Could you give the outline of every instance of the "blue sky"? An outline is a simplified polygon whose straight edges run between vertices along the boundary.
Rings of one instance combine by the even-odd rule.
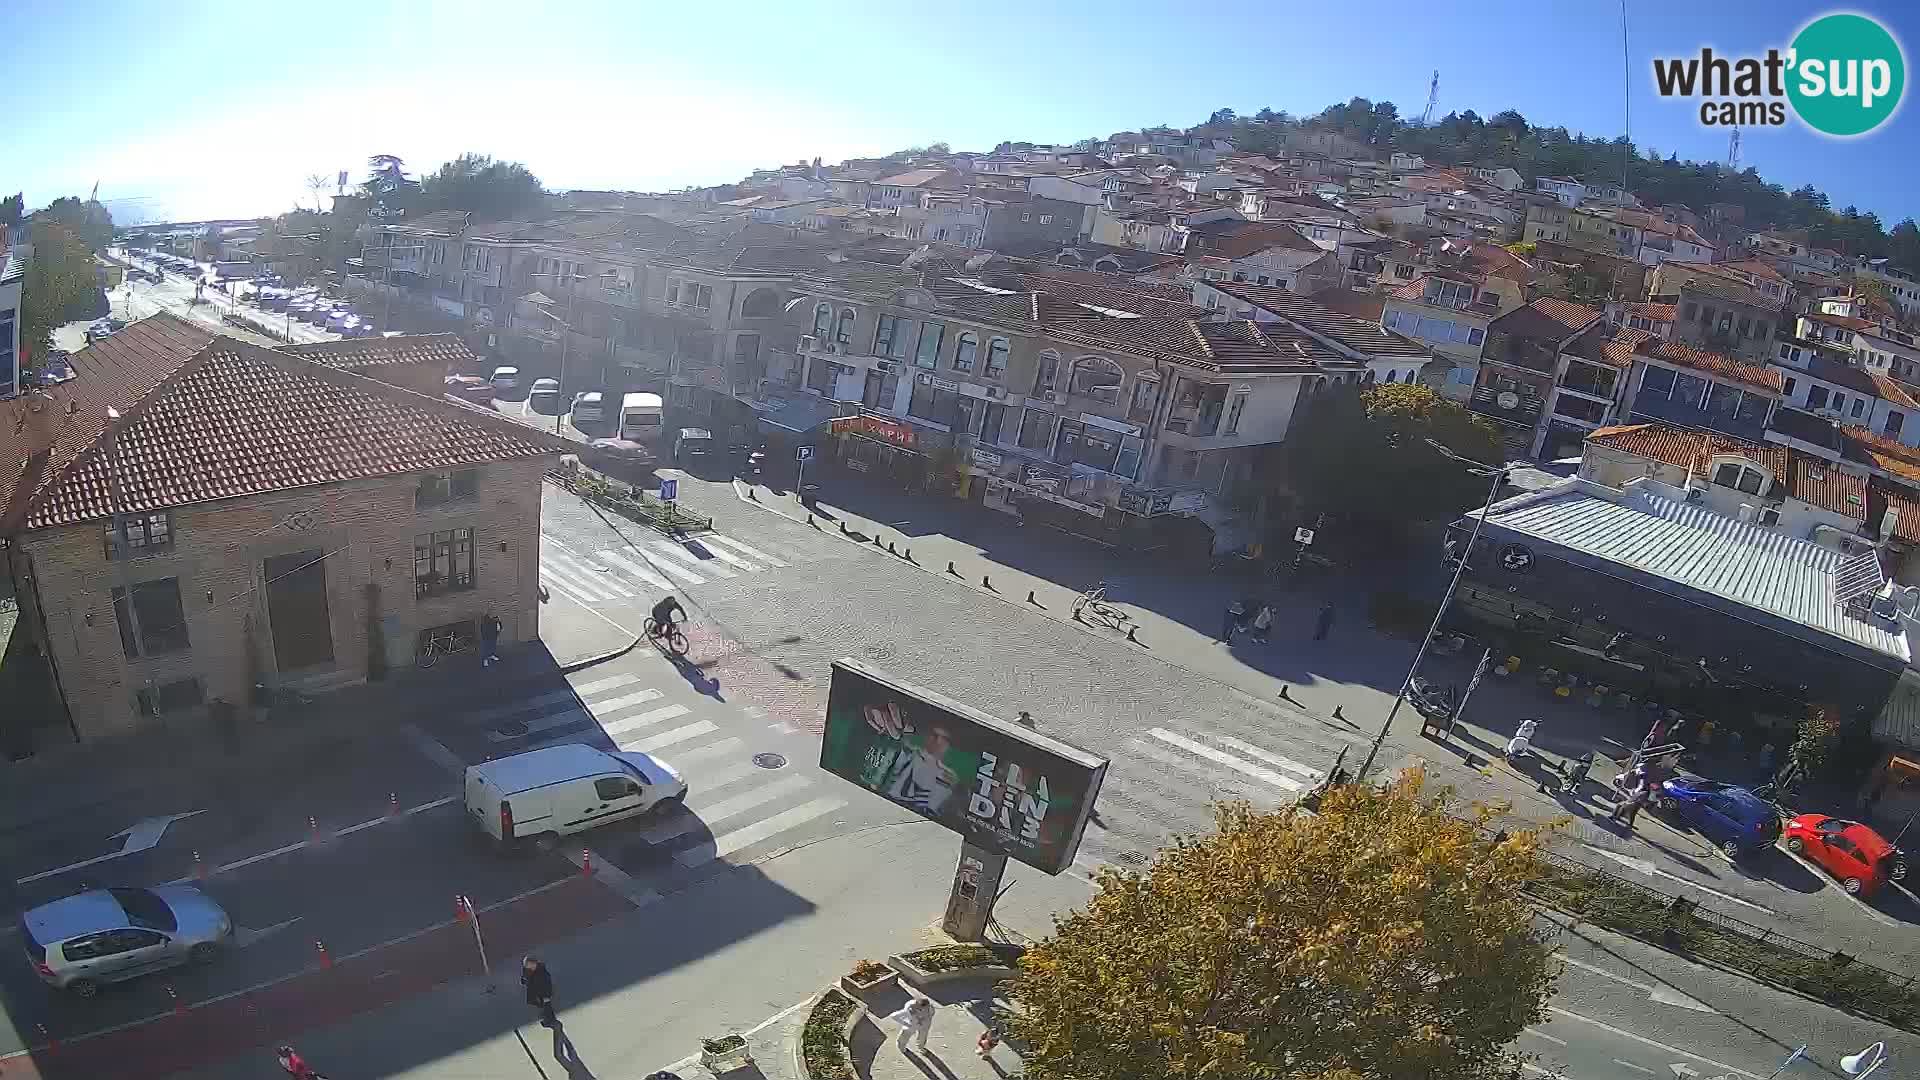
[[[1761,0],[1721,3],[1628,0],[1631,70],[1623,74],[1618,3],[1563,0],[1178,5],[1134,0],[954,4],[593,3],[234,3],[7,0],[8,72],[0,87],[0,189],[25,189],[30,206],[101,183],[102,199],[178,218],[272,213],[304,199],[307,173],[360,172],[369,153],[395,153],[422,170],[469,149],[526,162],[550,187],[662,189],[736,179],[752,167],[820,155],[831,161],[936,140],[983,150],[1002,139],[1064,141],[1157,123],[1194,124],[1218,107],[1309,112],[1356,95],[1397,102],[1403,115],[1419,114],[1433,68],[1442,71],[1438,111],[1516,107],[1531,120],[1613,137],[1623,129],[1623,83],[1631,82],[1635,141],[1685,157],[1724,159],[1725,131],[1701,128],[1693,106],[1654,97],[1650,57],[1696,53],[1703,44],[1734,55],[1785,45],[1804,20],[1832,8]],[[1907,178],[1920,156],[1920,120],[1910,105],[1870,137],[1838,143],[1798,127],[1746,130],[1743,159],[1788,188],[1809,182],[1890,222],[1920,212]],[[1913,54],[1920,18],[1891,3],[1854,5],[1891,26]]]

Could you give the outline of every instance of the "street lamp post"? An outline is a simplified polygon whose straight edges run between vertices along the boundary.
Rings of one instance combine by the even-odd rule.
[[[1363,780],[1372,766],[1398,712],[1404,703],[1413,679],[1417,674],[1460,583],[1472,551],[1507,473],[1505,467],[1489,468],[1455,454],[1434,440],[1428,439],[1427,444],[1448,458],[1469,466],[1474,474],[1491,476],[1488,494],[1465,549],[1460,552],[1454,573],[1426,634],[1423,638],[1392,706],[1370,746],[1366,758],[1355,775],[1355,781]]]

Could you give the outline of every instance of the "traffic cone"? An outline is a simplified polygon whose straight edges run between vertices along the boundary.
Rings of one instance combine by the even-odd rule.
[[[319,967],[323,970],[330,969],[333,965],[333,961],[330,954],[322,942],[316,940],[315,945],[318,956]]]
[[[388,817],[397,817],[400,813],[400,809],[397,796],[397,793],[390,793],[388,813]]]
[[[52,1035],[46,1024],[38,1024],[37,1028],[49,1052],[57,1052],[61,1046],[60,1040]]]
[[[463,896],[456,895],[455,900],[456,922],[464,923],[469,920],[469,911]]]
[[[193,852],[194,874],[196,880],[204,882],[207,878],[208,872],[200,854],[197,850]]]
[[[592,871],[591,850],[582,848],[581,871],[583,877],[592,877]]]
[[[309,842],[316,845],[320,843],[321,839],[319,827],[317,823],[317,817],[310,816],[309,821]]]
[[[185,1004],[179,997],[173,986],[169,985],[165,989],[171,1003],[173,1014],[177,1016],[185,1015],[187,1008]]]

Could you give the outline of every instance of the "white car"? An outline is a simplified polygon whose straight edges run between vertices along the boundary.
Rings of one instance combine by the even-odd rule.
[[[510,392],[518,386],[520,374],[519,369],[513,366],[499,366],[494,369],[489,380],[494,388],[497,396]]]
[[[543,378],[535,380],[529,391],[529,404],[537,411],[547,411],[543,406],[550,406],[557,411],[559,407],[560,385],[557,379]]]
[[[674,767],[652,755],[634,751],[608,752],[576,742],[547,747],[467,767],[464,780],[464,804],[476,828],[506,849],[529,843],[546,850],[556,846],[560,838],[602,825],[656,811],[671,812],[681,806],[688,790],[684,778]]]

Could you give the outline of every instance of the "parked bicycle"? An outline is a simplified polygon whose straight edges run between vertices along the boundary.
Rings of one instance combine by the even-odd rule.
[[[1129,614],[1107,601],[1107,587],[1104,582],[1085,591],[1077,597],[1072,609],[1072,615],[1075,620],[1082,620],[1084,616],[1090,616],[1116,628],[1130,618]]]
[[[444,656],[471,651],[475,644],[473,637],[457,628],[449,628],[441,633],[431,633],[422,640],[416,658],[417,666],[422,669],[432,668]]]
[[[657,646],[663,645],[675,655],[684,657],[689,652],[689,642],[678,623],[669,623],[665,634],[661,634],[661,628],[654,618],[648,616],[643,623],[643,630],[647,638]]]

